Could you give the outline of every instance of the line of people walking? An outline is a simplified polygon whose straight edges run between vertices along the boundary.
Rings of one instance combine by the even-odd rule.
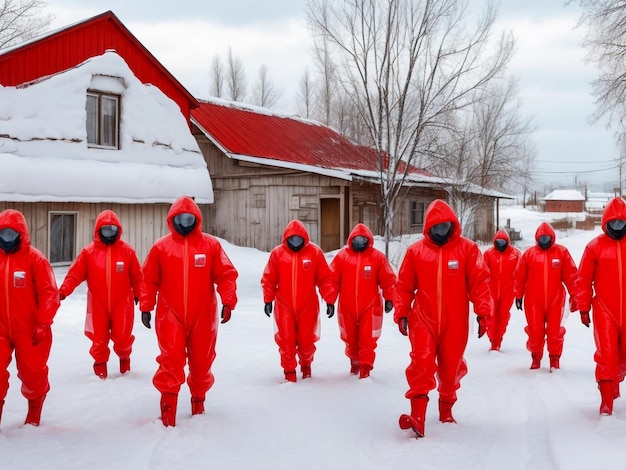
[[[271,251],[261,279],[265,315],[274,319],[276,342],[286,382],[296,382],[298,364],[302,379],[310,379],[319,331],[319,294],[326,304],[326,316],[334,317],[336,301],[338,322],[350,373],[366,379],[373,369],[385,312],[392,312],[400,333],[408,337],[411,345],[410,361],[406,371],[411,412],[400,416],[399,425],[423,438],[430,391],[437,389],[440,422],[455,423],[452,411],[462,379],[469,372],[464,356],[469,334],[470,302],[476,315],[479,339],[486,334],[494,351],[501,350],[513,303],[526,314],[527,349],[531,354],[531,369],[539,369],[545,346],[548,351],[551,371],[559,368],[565,332],[562,322],[567,288],[571,311],[580,310],[581,323],[589,328],[593,312],[596,375],[601,397],[600,414],[610,414],[626,371],[626,341],[622,341],[626,303],[625,261],[626,203],[617,197],[608,204],[602,219],[603,232],[586,246],[578,271],[567,248],[556,243],[556,233],[548,223],[541,223],[535,235],[536,245],[522,252],[512,246],[505,230],[496,232],[492,246],[482,254],[477,244],[463,236],[458,217],[444,200],[433,200],[425,214],[422,238],[408,247],[397,275],[382,252],[375,249],[373,233],[363,224],[357,224],[329,266],[321,249],[311,241],[304,225],[295,219],[286,226],[281,244]],[[143,326],[152,329],[152,312],[160,352],[152,383],[159,392],[162,425],[175,427],[180,387],[186,382],[191,392],[191,415],[204,413],[204,400],[214,381],[212,370],[219,323],[228,323],[237,304],[237,271],[216,237],[201,231],[202,215],[194,200],[183,196],[173,203],[166,217],[169,233],[155,242],[141,267],[133,248],[122,240],[122,224],[114,212],[106,209],[96,218],[93,241],[78,254],[58,290],[51,266],[41,252],[31,246],[25,217],[11,208],[0,213],[0,417],[9,384],[8,366],[14,351],[23,394],[29,405],[25,424],[39,425],[43,403],[50,389],[47,364],[52,342],[51,324],[60,304],[85,280],[88,288],[85,334],[92,341],[93,373],[106,380],[110,356],[109,341],[118,357],[120,374],[130,372],[135,304],[139,304]],[[218,315],[218,294],[223,308]]]

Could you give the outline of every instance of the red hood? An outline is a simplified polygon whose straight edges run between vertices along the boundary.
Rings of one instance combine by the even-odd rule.
[[[0,229],[10,228],[18,232],[20,239],[20,246],[18,251],[30,245],[30,239],[26,220],[22,213],[13,209],[6,209],[0,213]]]
[[[537,243],[538,241],[540,236],[545,235],[550,235],[552,238],[552,243],[551,247],[556,241],[556,234],[552,227],[549,223],[545,222],[542,222],[537,229],[535,235],[535,239]]]
[[[494,236],[493,241],[495,242],[496,239],[502,239],[506,240],[508,246],[509,244],[510,246],[510,238],[508,234],[505,230],[498,230]]]
[[[308,245],[310,240],[308,233],[305,226],[301,221],[294,219],[289,222],[286,227],[283,234],[282,242],[285,247],[287,247],[287,239],[291,236],[298,235],[304,239],[304,246]]]
[[[193,230],[189,235],[201,233],[202,223],[202,216],[199,208],[193,199],[187,196],[184,196],[177,199],[172,205],[167,215],[167,222],[170,232],[175,236],[181,236],[174,228],[173,220],[176,215],[183,213],[192,213],[196,218],[197,223]]]
[[[103,210],[97,217],[94,226],[94,241],[99,242],[100,240],[98,234],[101,227],[105,225],[114,225],[119,228],[118,235],[116,240],[120,240],[122,236],[122,227],[121,222],[119,218],[115,212],[111,210]]]
[[[370,242],[367,249],[371,248],[373,245],[373,234],[365,224],[359,223],[353,229],[348,238],[348,242],[347,243],[348,249],[352,250],[352,241],[355,237],[359,236],[363,236],[367,238]]]
[[[452,222],[453,226],[453,232],[449,239],[451,241],[460,237],[462,233],[459,220],[451,207],[444,201],[440,199],[435,199],[428,207],[425,213],[425,217],[423,229],[423,235],[430,239],[429,232],[432,227],[437,224],[447,222]]]
[[[601,223],[602,229],[606,234],[606,224],[612,220],[626,220],[626,202],[620,197],[616,197],[609,202],[605,208],[602,218]]]

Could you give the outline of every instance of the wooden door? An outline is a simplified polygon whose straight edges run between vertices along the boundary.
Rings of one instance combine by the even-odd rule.
[[[76,215],[73,213],[50,213],[50,227],[49,260],[51,264],[64,263],[68,263],[72,262],[75,256]]]
[[[325,252],[335,250],[341,247],[340,234],[340,227],[341,223],[340,216],[340,198],[324,198],[320,200],[321,214],[320,218],[321,244],[321,249]]]

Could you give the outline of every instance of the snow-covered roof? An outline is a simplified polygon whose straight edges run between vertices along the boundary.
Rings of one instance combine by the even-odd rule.
[[[565,201],[585,201],[585,197],[583,195],[580,191],[571,189],[565,190],[555,190],[553,191],[542,199],[546,201],[552,200]]]
[[[0,200],[29,202],[50,201],[140,203],[171,202],[181,195],[193,196],[198,203],[213,203],[212,186],[206,163],[185,119],[176,103],[154,86],[141,84],[124,60],[116,52],[110,51],[94,57],[73,68],[23,87],[0,87]],[[98,83],[98,90],[123,95],[120,107],[120,150],[89,148],[87,144],[86,115],[86,91]]]

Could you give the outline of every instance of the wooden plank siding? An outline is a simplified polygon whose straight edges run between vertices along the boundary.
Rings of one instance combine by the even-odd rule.
[[[31,239],[31,244],[40,250],[49,258],[48,219],[50,212],[73,212],[77,214],[76,225],[75,257],[84,246],[93,240],[93,233],[96,216],[105,209],[113,210],[120,218],[123,228],[122,238],[134,247],[142,263],[151,247],[156,240],[169,232],[166,221],[166,217],[171,205],[167,204],[155,204],[63,203],[59,202],[47,203],[18,203],[0,202],[0,210],[11,208],[23,213],[27,222]],[[208,205],[200,205],[205,219]]]

